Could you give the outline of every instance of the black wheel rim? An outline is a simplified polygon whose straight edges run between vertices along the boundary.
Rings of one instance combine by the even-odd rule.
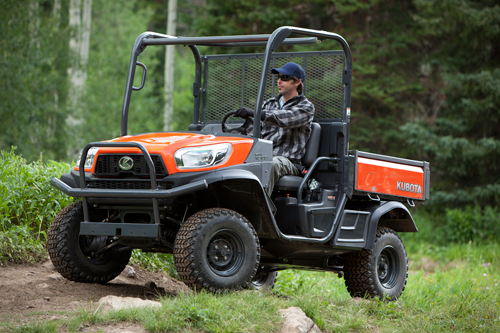
[[[400,269],[398,257],[396,250],[391,246],[386,246],[382,251],[378,259],[377,266],[377,272],[379,280],[383,287],[389,289],[393,288],[396,284]]]
[[[207,260],[212,271],[219,276],[231,276],[237,273],[243,265],[245,251],[242,239],[236,232],[228,229],[224,229],[218,231],[212,235],[207,247]]]

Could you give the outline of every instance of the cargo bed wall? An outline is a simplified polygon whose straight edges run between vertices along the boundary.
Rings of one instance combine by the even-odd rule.
[[[349,182],[352,189],[352,194],[365,196],[369,195],[373,198],[402,201],[412,200],[414,201],[423,202],[429,198],[430,167],[428,162],[410,160],[358,151],[350,151],[350,159]]]

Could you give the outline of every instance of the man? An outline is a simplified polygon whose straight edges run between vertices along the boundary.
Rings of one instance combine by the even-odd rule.
[[[277,83],[279,94],[275,97],[268,100],[263,104],[261,117],[262,125],[261,131],[262,138],[273,142],[273,171],[270,176],[270,180],[267,192],[270,197],[275,184],[283,175],[299,175],[301,171],[301,159],[305,153],[305,147],[311,132],[311,123],[313,119],[315,109],[313,104],[302,94],[305,71],[299,64],[289,62],[280,68],[271,69],[272,74],[277,74]],[[254,116],[254,110],[247,108],[240,108],[235,112],[235,116],[243,118]],[[247,129],[247,134],[252,133],[253,125]]]

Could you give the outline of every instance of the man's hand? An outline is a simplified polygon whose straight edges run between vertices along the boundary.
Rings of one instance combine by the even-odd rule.
[[[236,117],[245,118],[250,117],[254,117],[254,110],[250,109],[251,108],[242,107],[235,111],[235,115]]]

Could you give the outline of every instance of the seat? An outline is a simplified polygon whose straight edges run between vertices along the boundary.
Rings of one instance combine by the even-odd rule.
[[[311,125],[311,134],[309,139],[306,145],[306,150],[305,154],[301,160],[302,164],[307,168],[309,168],[318,156],[321,136],[321,126],[317,123],[313,122]],[[275,185],[273,190],[286,190],[297,191],[303,179],[301,176],[286,175],[286,176],[281,177]]]

